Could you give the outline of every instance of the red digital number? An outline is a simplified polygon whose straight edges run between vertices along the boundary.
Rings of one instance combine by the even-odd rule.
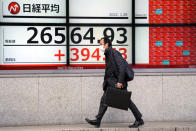
[[[93,58],[97,58],[97,60],[98,62],[101,57],[99,53],[99,48],[97,48],[93,53],[91,57]]]
[[[79,58],[79,54],[78,56],[79,50],[76,48],[72,48],[71,51],[75,51],[76,52],[72,54],[77,57],[74,58],[76,59],[71,58],[71,61],[77,61]]]
[[[125,61],[127,58],[127,54],[126,56],[127,50],[126,48],[119,48],[119,50],[124,57]],[[124,52],[121,52],[122,51]]]
[[[86,61],[89,60],[90,56],[90,52],[88,48],[83,48],[81,51],[81,56],[85,58],[82,58],[82,61]],[[71,61],[75,61],[79,60],[79,49],[75,48],[72,48],[71,51],[74,51],[73,56],[75,56],[75,58],[71,58]],[[96,58],[97,60],[98,61],[99,61],[101,57],[100,54],[99,48],[96,48],[94,52],[93,52],[91,56],[92,58]],[[120,53],[121,53],[125,60],[127,59],[127,55],[126,52],[127,54],[127,49],[125,48],[119,48]],[[105,60],[104,57],[103,60]]]
[[[90,53],[89,49],[87,48],[83,48],[81,51],[81,55],[87,58],[83,59],[81,60],[83,61],[87,61],[89,59]],[[86,54],[85,52],[86,50]]]

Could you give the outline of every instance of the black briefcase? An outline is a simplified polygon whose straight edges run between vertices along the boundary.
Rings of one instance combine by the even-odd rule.
[[[104,103],[107,106],[115,108],[124,110],[128,111],[128,106],[130,103],[130,99],[132,92],[126,91],[128,90],[123,90],[119,88],[115,87],[107,87],[105,100]]]

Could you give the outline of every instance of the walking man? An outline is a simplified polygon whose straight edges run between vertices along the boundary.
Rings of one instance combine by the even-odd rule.
[[[108,107],[105,104],[104,106],[104,102],[106,94],[107,87],[114,87],[116,83],[117,87],[118,88],[122,88],[123,90],[127,90],[127,86],[128,86],[125,76],[125,61],[120,52],[117,51],[112,48],[112,44],[109,38],[107,37],[103,37],[100,41],[100,49],[103,53],[104,52],[105,57],[105,61],[106,65],[104,78],[103,87],[104,92],[100,102],[99,110],[95,120],[91,120],[87,118],[84,119],[90,124],[95,126],[96,127],[100,127],[101,121]],[[130,128],[136,128],[144,124],[144,122],[142,118],[142,115],[136,106],[130,98],[130,100],[129,109],[131,110],[136,120],[135,121],[132,125],[129,125]]]

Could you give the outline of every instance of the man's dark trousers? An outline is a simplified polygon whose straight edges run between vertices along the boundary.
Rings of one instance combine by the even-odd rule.
[[[106,96],[106,92],[105,90],[101,99],[99,108],[98,115],[95,117],[99,120],[101,120],[105,113],[108,107],[109,106],[104,105],[104,101]],[[136,106],[130,98],[129,110],[130,109],[131,110],[136,120],[140,120],[142,116],[142,115]]]

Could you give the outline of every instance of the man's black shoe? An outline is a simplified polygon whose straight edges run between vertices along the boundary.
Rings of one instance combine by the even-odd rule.
[[[136,128],[144,124],[144,121],[142,119],[138,121],[137,120],[133,123],[135,124],[129,125],[129,128]]]
[[[92,125],[93,125],[97,128],[101,127],[100,126],[101,121],[97,119],[93,120],[91,120],[87,118],[85,118],[86,122]]]

